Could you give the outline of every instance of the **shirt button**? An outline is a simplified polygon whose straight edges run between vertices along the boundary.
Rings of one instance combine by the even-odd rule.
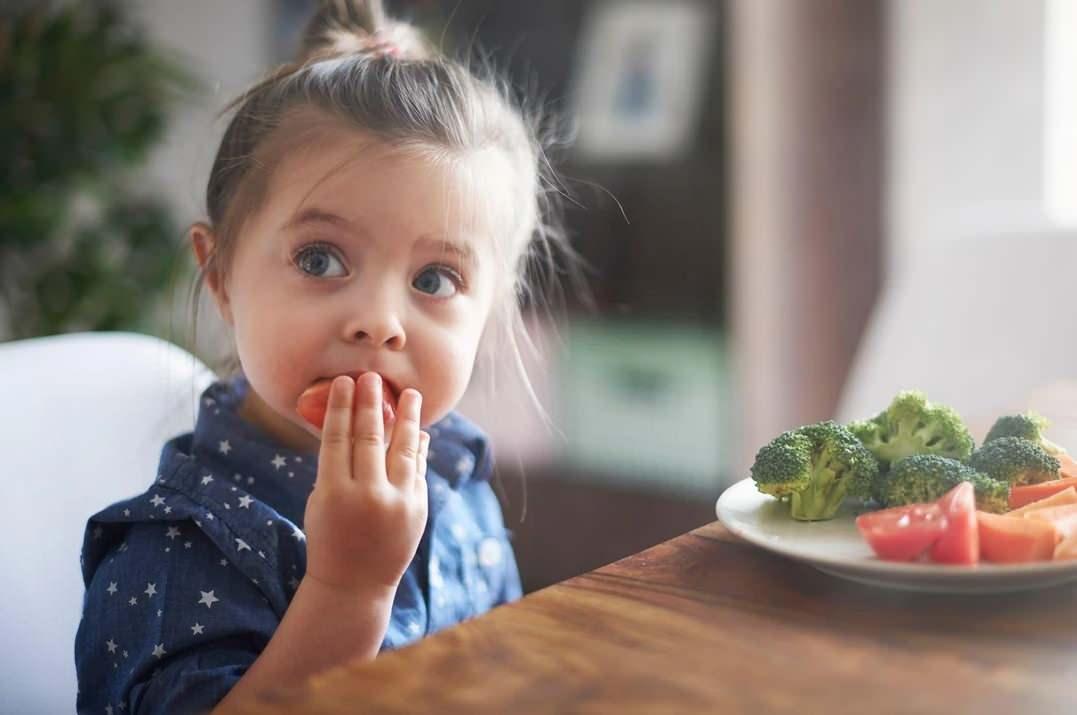
[[[487,568],[491,568],[498,565],[501,561],[502,557],[502,546],[498,539],[494,537],[488,537],[481,542],[479,549],[479,561],[482,566]]]

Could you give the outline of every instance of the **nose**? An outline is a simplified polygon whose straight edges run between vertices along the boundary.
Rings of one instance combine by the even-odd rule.
[[[402,350],[406,343],[406,333],[399,311],[395,310],[384,300],[376,302],[372,300],[360,303],[353,311],[352,316],[345,324],[344,339],[349,342],[366,343],[374,347],[382,347],[396,351]]]

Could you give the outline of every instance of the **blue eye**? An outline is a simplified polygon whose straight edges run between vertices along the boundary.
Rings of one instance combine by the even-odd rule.
[[[297,252],[293,260],[296,266],[305,274],[312,277],[342,277],[347,275],[347,271],[339,259],[330,247],[322,244],[311,244],[304,247]],[[337,272],[333,274],[328,273],[333,268],[334,262],[337,268]]]
[[[412,286],[419,291],[437,298],[450,298],[456,294],[462,281],[456,272],[449,268],[437,266],[432,266],[423,270],[413,281]]]

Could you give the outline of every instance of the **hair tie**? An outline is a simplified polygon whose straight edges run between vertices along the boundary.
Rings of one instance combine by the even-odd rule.
[[[376,58],[384,57],[399,58],[401,55],[401,48],[397,44],[387,37],[380,31],[376,31],[367,35],[367,39],[363,42],[362,47],[364,52],[369,54]]]

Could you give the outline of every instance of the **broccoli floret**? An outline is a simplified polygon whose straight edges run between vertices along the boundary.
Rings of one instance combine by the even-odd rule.
[[[831,420],[785,432],[759,450],[751,470],[752,477],[760,491],[790,502],[791,516],[796,519],[807,521],[831,519],[846,496],[867,498],[877,475],[878,465],[875,458],[854,435],[841,425]]]
[[[883,473],[889,469],[891,464],[904,457],[919,454],[934,454],[965,461],[972,451],[974,444],[971,434],[956,411],[946,405],[929,402],[922,392],[910,390],[898,393],[887,409],[872,419],[850,423],[849,428],[876,457]]]
[[[1044,434],[1050,425],[1049,419],[1030,411],[1023,414],[1003,416],[998,418],[984,440],[984,444],[1003,437],[1017,437],[1031,441],[1039,445],[1049,454],[1056,457],[1067,453],[1065,449],[1047,439]]]
[[[998,513],[1008,510],[1009,484],[998,481],[978,472],[971,467],[957,460],[936,455],[914,455],[897,460],[892,466],[885,487],[885,506],[896,506],[934,501],[962,482],[967,481],[972,483],[978,509]]]
[[[993,479],[1006,483],[1011,486],[1034,484],[1059,478],[1060,463],[1058,459],[1046,452],[1043,448],[1031,441],[1017,437],[1000,437],[984,444],[972,454],[968,462],[971,467]]]

